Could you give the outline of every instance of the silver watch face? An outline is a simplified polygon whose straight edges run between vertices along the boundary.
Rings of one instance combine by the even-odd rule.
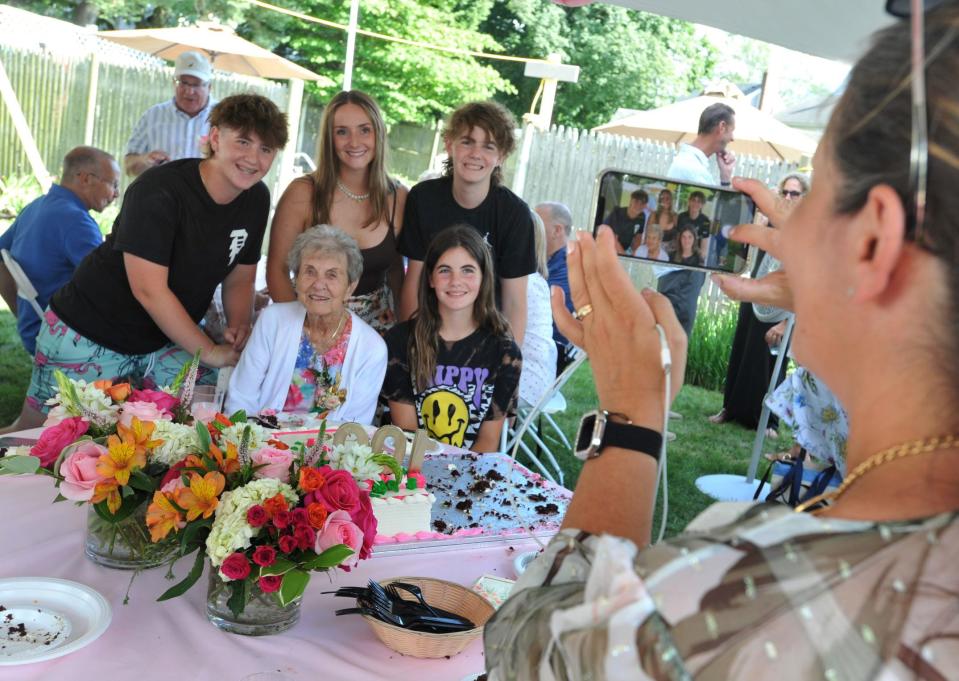
[[[576,445],[574,453],[577,458],[584,461],[599,455],[607,419],[605,411],[594,410],[585,414],[581,420],[576,439]]]

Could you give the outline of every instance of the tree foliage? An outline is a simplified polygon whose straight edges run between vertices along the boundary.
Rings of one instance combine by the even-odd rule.
[[[499,92],[510,92],[514,88],[494,68],[474,58],[358,35],[354,60],[353,87],[370,93],[376,98],[390,121],[431,122],[461,102],[492,97]],[[361,27],[370,31],[448,47],[481,51],[498,50],[499,46],[490,36],[453,22],[449,2],[408,0],[363,0],[359,21]],[[310,24],[297,23],[288,27],[283,46],[290,57],[319,74],[329,76],[335,84],[315,87],[314,91],[321,101],[335,93],[341,85],[345,56],[345,35],[343,31]],[[334,0],[307,0],[300,3],[305,13],[346,24],[348,20],[348,4]]]
[[[696,39],[694,29],[689,23],[603,4],[571,9],[536,0],[496,0],[488,18],[481,27],[502,43],[507,52],[524,56],[544,57],[551,52],[559,52],[564,62],[581,66],[577,84],[560,83],[553,118],[557,123],[582,127],[593,127],[608,121],[618,108],[647,109],[662,105],[701,88],[711,71],[715,60],[715,51],[708,41]],[[504,98],[517,115],[529,109],[538,84],[534,79],[522,78],[522,65],[500,63],[496,68],[518,87],[516,96]]]
[[[700,88],[715,64],[714,50],[708,42],[696,38],[691,24],[603,4],[568,10],[545,0],[362,0],[359,23],[362,29],[448,47],[544,58],[552,51],[560,54],[564,62],[582,67],[578,84],[560,83],[553,121],[579,127],[592,127],[606,122],[619,107],[642,109],[659,106]],[[352,87],[370,92],[380,103],[389,121],[430,122],[464,101],[493,97],[505,104],[519,117],[531,107],[539,82],[524,76],[522,63],[481,59],[362,36],[357,38]],[[82,23],[94,21],[102,28],[139,28],[176,25],[215,18],[236,28],[239,34],[322,75],[325,80],[308,86],[308,92],[318,104],[327,100],[341,86],[347,37],[344,31],[284,16],[239,0],[24,0],[14,4],[40,13]],[[276,0],[276,4],[316,17],[344,24],[348,23],[349,3],[342,0]]]

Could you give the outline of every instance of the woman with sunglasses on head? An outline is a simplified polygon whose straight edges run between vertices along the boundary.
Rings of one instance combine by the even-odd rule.
[[[467,225],[458,225],[438,233],[428,246],[418,288],[417,311],[410,320],[398,324],[385,335],[389,359],[382,394],[388,401],[393,423],[408,431],[423,427],[434,440],[478,452],[498,451],[504,419],[515,409],[522,364],[520,351],[510,332],[508,323],[495,306],[494,292],[495,278],[490,251],[479,232]]]
[[[403,265],[398,246],[407,189],[389,178],[386,168],[387,143],[386,128],[379,107],[369,95],[355,90],[339,92],[328,103],[321,120],[317,170],[293,181],[281,197],[272,223],[267,265],[267,280],[270,296],[276,303],[297,300],[287,265],[287,257],[297,236],[313,225],[330,224],[343,231],[359,243],[364,263],[363,273],[349,302],[349,308],[382,334],[395,322],[395,304],[403,279]]]
[[[756,429],[762,411],[763,399],[768,389],[775,363],[775,357],[771,355],[768,348],[777,345],[785,329],[785,322],[777,323],[763,322],[756,318],[751,304],[740,304],[736,329],[727,366],[722,410],[708,419],[715,424],[731,421],[750,429]],[[802,200],[808,190],[808,179],[800,173],[789,173],[779,181],[776,203],[779,215],[788,215]],[[778,418],[772,413],[768,425],[767,436],[778,435]],[[766,253],[760,253],[753,266],[752,277],[756,277],[763,260],[768,257]],[[777,384],[785,377],[787,366],[784,362]]]
[[[830,385],[850,413],[846,480],[825,506],[811,505],[799,512],[784,505],[713,507],[713,519],[732,509],[732,519],[673,539],[636,553],[650,542],[657,430],[662,428],[666,385],[656,324],[663,326],[671,355],[672,397],[682,384],[686,345],[667,300],[651,292],[635,292],[616,261],[613,234],[581,235],[569,258],[570,290],[581,320],[574,320],[554,295],[554,313],[564,334],[588,352],[601,408],[611,412],[596,447],[584,446],[585,462],[561,532],[520,579],[508,600],[485,626],[485,657],[491,679],[593,678],[642,679],[954,679],[959,665],[959,521],[959,337],[954,331],[959,312],[959,125],[954,75],[959,69],[959,6],[950,2],[926,13],[926,65],[929,129],[928,166],[917,143],[917,174],[910,173],[912,100],[909,25],[904,22],[881,31],[852,72],[816,154],[813,185],[804,202],[783,221],[773,196],[756,180],[735,181],[779,227],[738,226],[732,235],[781,259],[784,268],[758,280],[714,275],[728,295],[796,311],[795,356]],[[928,167],[928,194],[915,180]]]

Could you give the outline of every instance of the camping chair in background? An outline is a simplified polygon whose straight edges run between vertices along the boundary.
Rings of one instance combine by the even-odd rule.
[[[11,275],[17,287],[17,295],[28,302],[33,308],[40,319],[43,320],[43,310],[37,301],[37,297],[38,293],[20,266],[6,249],[0,249],[0,253],[4,264]]]
[[[568,450],[572,450],[572,445],[552,416],[566,410],[566,401],[561,391],[573,374],[588,357],[582,349],[576,349],[571,354],[572,360],[535,405],[522,404],[518,405],[516,419],[512,428],[506,421],[501,437],[501,452],[510,452],[510,456],[515,459],[518,452],[521,448],[536,468],[548,479],[559,484],[564,484],[564,474],[549,446],[545,441],[546,437],[559,443]],[[549,464],[555,473],[555,477],[539,459],[538,452],[544,453]],[[529,435],[537,447],[535,453],[523,440],[524,435]],[[546,426],[552,429],[556,437],[546,435]]]

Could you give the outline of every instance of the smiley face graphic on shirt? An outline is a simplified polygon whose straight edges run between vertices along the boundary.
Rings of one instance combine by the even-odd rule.
[[[463,444],[469,420],[469,411],[464,398],[452,390],[448,389],[440,389],[430,393],[423,401],[420,412],[421,422],[425,424],[428,434],[435,440],[459,447]]]

